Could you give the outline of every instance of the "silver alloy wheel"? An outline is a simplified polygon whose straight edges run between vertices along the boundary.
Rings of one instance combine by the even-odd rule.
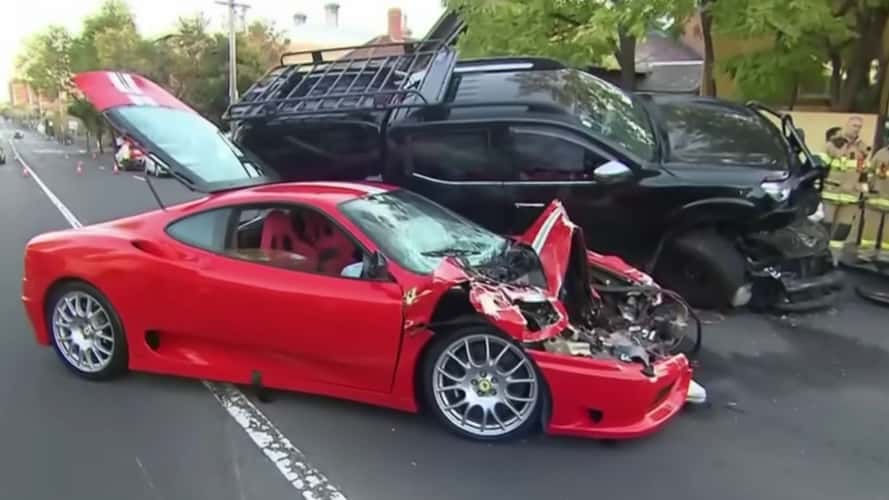
[[[56,345],[64,358],[70,365],[82,372],[95,373],[107,368],[112,359],[114,350],[114,335],[113,326],[109,314],[97,299],[91,295],[82,291],[70,291],[61,297],[56,303],[52,316],[52,328]]]
[[[474,334],[457,339],[445,348],[435,362],[433,376],[433,390],[435,403],[443,415],[456,427],[472,435],[483,437],[495,437],[504,435],[521,427],[534,413],[539,393],[539,386],[535,370],[525,353],[514,344],[498,336],[489,334]]]

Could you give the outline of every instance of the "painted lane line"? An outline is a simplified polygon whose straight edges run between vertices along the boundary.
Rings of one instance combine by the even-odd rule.
[[[304,453],[294,446],[241,391],[230,384],[226,384],[204,381],[205,385],[234,420],[243,428],[256,445],[275,465],[281,473],[306,500],[345,500],[345,496],[319,471],[307,462]]]
[[[132,178],[140,181],[145,182],[145,178],[135,175],[133,175]]]
[[[30,175],[53,204],[57,208],[61,214],[74,229],[82,227],[82,224],[51,190],[47,187],[34,170],[30,168],[21,156],[12,141],[8,141],[16,158],[22,166]]]
[[[232,384],[202,381],[205,386],[219,403],[247,434],[254,443],[305,500],[346,500],[345,496],[320,472],[307,462],[304,454],[236,387]],[[80,228],[84,226],[26,163],[10,140],[14,155],[73,228]],[[140,469],[144,469],[139,461]]]
[[[105,170],[105,167],[101,165],[99,165],[98,168],[100,170]]]

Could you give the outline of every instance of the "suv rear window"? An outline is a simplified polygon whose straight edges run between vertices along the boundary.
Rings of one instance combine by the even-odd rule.
[[[659,103],[659,112],[664,121],[664,127],[669,134],[670,161],[680,162],[743,165],[772,169],[786,169],[788,165],[787,151],[780,134],[771,123],[758,114],[721,105],[702,102]]]

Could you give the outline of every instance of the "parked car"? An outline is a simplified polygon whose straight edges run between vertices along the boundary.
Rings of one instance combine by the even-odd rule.
[[[831,259],[826,231],[808,218],[819,208],[822,170],[815,163],[788,116],[779,117],[780,129],[764,116],[765,109],[706,98],[682,96],[645,96],[630,94],[594,76],[549,59],[524,57],[458,61],[454,49],[429,42],[402,45],[400,56],[370,57],[367,47],[333,61],[326,57],[345,50],[299,52],[282,55],[282,64],[253,85],[225,115],[233,124],[233,140],[257,154],[288,180],[380,178],[420,193],[501,234],[521,234],[553,198],[562,200],[571,218],[584,229],[588,247],[624,257],[697,305],[705,307],[742,306],[750,302],[789,310],[829,305],[843,282]]]
[[[24,135],[21,131],[17,130],[13,132],[13,139],[21,139],[25,136]]]
[[[5,151],[1,145],[0,148],[0,165],[2,165],[6,163],[6,155]]]
[[[157,161],[148,156],[144,156],[142,161],[145,174],[157,177],[168,176],[170,175],[168,168]]]
[[[423,405],[452,431],[476,439],[504,439],[543,425],[548,433],[598,438],[631,438],[655,432],[676,415],[688,396],[692,371],[684,354],[674,354],[683,334],[676,328],[691,310],[617,258],[587,252],[580,229],[570,222],[560,203],[554,201],[524,234],[512,239],[500,236],[417,194],[383,184],[330,182],[282,183],[261,160],[222,137],[217,128],[156,85],[136,75],[125,76],[132,85],[123,91],[115,73],[93,72],[76,75],[73,83],[116,127],[163,160],[176,178],[209,196],[196,201],[103,224],[39,235],[26,244],[23,299],[39,343],[53,346],[63,363],[78,375],[91,379],[107,378],[129,369],[212,379],[321,394],[410,411]],[[613,314],[603,296],[616,293],[629,299]],[[151,304],[140,299],[151,289]]]

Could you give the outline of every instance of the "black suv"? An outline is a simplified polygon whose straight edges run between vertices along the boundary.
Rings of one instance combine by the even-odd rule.
[[[751,302],[787,309],[802,309],[829,304],[841,281],[829,253],[827,232],[809,218],[819,207],[822,169],[815,163],[789,117],[776,115],[774,122],[763,115],[770,110],[703,98],[632,95],[586,72],[544,58],[506,58],[460,61],[449,44],[429,41],[284,54],[282,64],[252,86],[225,114],[233,126],[233,139],[259,156],[285,180],[377,178],[416,191],[500,233],[520,234],[552,199],[561,199],[572,219],[583,227],[590,248],[619,255],[654,274],[661,283],[684,294],[692,304],[704,307],[739,306]]]

